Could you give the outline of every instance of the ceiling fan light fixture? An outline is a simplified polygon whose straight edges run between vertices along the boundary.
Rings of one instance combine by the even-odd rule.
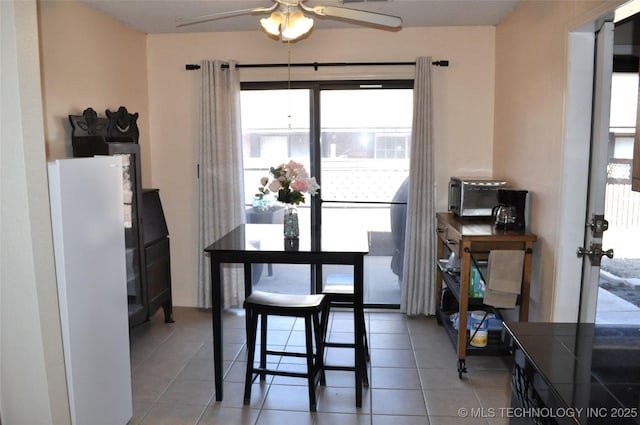
[[[314,23],[313,19],[306,17],[301,10],[296,10],[292,12],[290,10],[287,14],[281,33],[281,37],[283,41],[294,41],[306,35],[313,27]]]
[[[264,18],[260,19],[261,27],[268,33],[276,37],[280,37],[280,27],[285,20],[285,17],[282,12],[278,11],[274,11],[268,18]]]

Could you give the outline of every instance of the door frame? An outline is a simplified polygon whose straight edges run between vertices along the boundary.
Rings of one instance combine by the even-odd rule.
[[[556,254],[552,316],[553,322],[577,322],[581,320],[589,321],[589,318],[580,317],[580,308],[582,272],[583,261],[576,254],[577,247],[584,245],[585,225],[581,218],[576,220],[576,209],[583,205],[586,210],[587,202],[592,122],[595,43],[596,33],[605,21],[613,20],[613,11],[570,32],[568,37],[567,86],[563,151],[563,178],[561,184],[558,215],[559,219],[559,232],[555,242]],[[595,320],[595,313],[591,321]]]

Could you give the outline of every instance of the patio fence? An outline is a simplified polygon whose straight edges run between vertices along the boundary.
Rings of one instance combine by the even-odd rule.
[[[607,181],[605,203],[605,217],[609,222],[611,228],[627,228],[640,227],[640,192],[633,192],[631,189],[631,179],[632,159],[610,159],[607,170]]]

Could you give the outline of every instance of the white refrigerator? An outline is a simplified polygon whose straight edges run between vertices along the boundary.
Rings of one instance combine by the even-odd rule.
[[[49,163],[49,186],[55,259],[65,362],[72,425],[125,425],[132,417],[132,401],[124,227],[122,164],[118,156],[100,157],[65,159]]]

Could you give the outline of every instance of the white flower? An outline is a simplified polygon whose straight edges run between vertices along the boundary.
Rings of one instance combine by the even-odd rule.
[[[311,177],[307,179],[308,191],[311,195],[316,195],[318,190],[320,189],[320,187],[316,181],[315,177]]]

